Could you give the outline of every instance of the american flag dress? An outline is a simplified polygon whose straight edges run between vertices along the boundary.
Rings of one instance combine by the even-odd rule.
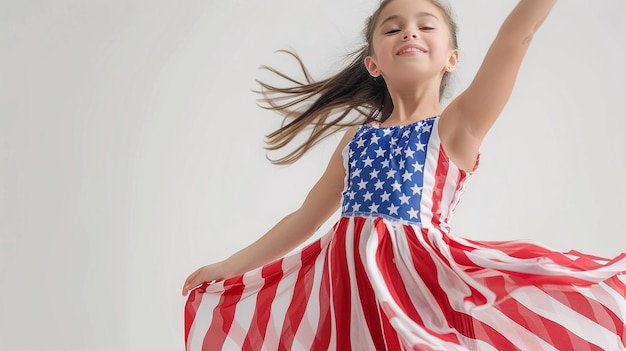
[[[230,350],[433,350],[457,351],[476,350],[571,350],[581,351],[626,350],[626,254],[608,259],[571,251],[564,254],[528,241],[479,241],[450,236],[449,219],[473,171],[462,171],[450,161],[441,145],[438,133],[438,116],[408,125],[392,127],[362,125],[342,154],[346,172],[341,216],[331,231],[303,249],[255,270],[212,284],[205,283],[191,292],[185,308],[185,341],[187,351]]]

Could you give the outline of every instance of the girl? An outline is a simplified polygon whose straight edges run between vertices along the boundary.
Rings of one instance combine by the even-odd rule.
[[[328,80],[282,89],[263,84],[269,106],[294,120],[269,136],[269,149],[280,149],[307,127],[313,128],[309,140],[276,163],[292,163],[328,133],[351,124],[334,153],[328,166],[299,209],[287,216],[256,242],[225,260],[200,268],[185,280],[183,295],[191,291],[186,307],[185,335],[187,350],[534,350],[624,350],[626,310],[626,254],[610,260],[573,252],[560,253],[532,243],[475,241],[450,236],[448,222],[466,184],[478,164],[480,144],[508,100],[521,62],[534,34],[557,0],[521,0],[503,24],[472,84],[443,110],[439,101],[450,73],[454,71],[458,62],[456,27],[447,9],[435,0],[385,0],[371,17],[366,28],[367,44],[348,68]],[[340,205],[342,215],[332,231],[297,253],[278,259],[308,238]],[[365,116],[358,124],[347,120],[352,110]],[[311,102],[304,111],[292,108]]]

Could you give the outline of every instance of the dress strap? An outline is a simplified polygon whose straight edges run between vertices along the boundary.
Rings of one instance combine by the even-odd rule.
[[[376,122],[375,120],[365,124],[366,125],[371,127],[380,128],[381,128],[382,124],[381,122],[377,121]]]

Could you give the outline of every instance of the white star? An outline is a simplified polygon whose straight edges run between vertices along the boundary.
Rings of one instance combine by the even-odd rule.
[[[390,141],[390,145],[396,145],[398,140],[397,138],[392,138]]]
[[[403,194],[403,195],[399,197],[399,198],[401,202],[401,204],[409,204],[410,196],[408,196],[405,194]]]
[[[404,169],[405,167],[405,161],[407,160],[401,159],[399,162],[399,169]]]
[[[384,184],[384,181],[380,180],[378,180],[375,184],[375,190],[383,189],[382,188]]]
[[[388,178],[389,180],[389,178],[393,178],[395,176],[396,170],[392,169],[390,169],[386,174]]]
[[[405,157],[407,158],[411,157],[412,159],[415,152],[416,151],[411,150],[410,147],[405,150]]]
[[[378,209],[379,205],[374,203],[375,204],[373,204],[370,206],[369,207],[370,211],[373,212],[378,212]]]
[[[391,194],[386,192],[386,191],[382,194],[381,195],[381,202],[389,201],[390,197]]]
[[[364,147],[365,143],[365,140],[362,138],[360,138],[356,143],[359,148]]]
[[[413,163],[414,171],[423,172],[423,165],[418,162]]]
[[[411,180],[411,179],[413,175],[413,173],[408,172],[408,170],[401,176],[403,177],[403,181],[407,181]]]
[[[422,187],[418,187],[415,183],[411,188],[412,192],[413,190],[413,195],[418,194],[420,194],[421,196]]]
[[[423,127],[423,131],[427,133],[430,133],[431,131],[431,127],[433,126],[426,124],[428,125],[424,125]]]
[[[351,178],[359,177],[362,170],[363,169],[358,168],[354,170],[352,174]]]
[[[406,138],[407,137],[410,135],[411,131],[408,129],[404,131],[402,135],[402,136]]]
[[[394,205],[393,203],[391,206],[387,208],[390,214],[394,214],[394,212],[397,216],[398,212],[399,207]]]
[[[408,218],[418,218],[417,216],[419,212],[420,211],[416,210],[412,207],[411,208],[409,211],[406,212],[408,213],[410,217]]]
[[[348,154],[350,159],[351,158],[352,158],[354,154],[354,150],[350,149]]]
[[[351,191],[348,193],[347,194],[351,200],[354,200],[354,198],[356,194],[356,192],[352,191]]]
[[[372,200],[372,196],[374,194],[368,191],[364,194],[364,200],[367,200],[371,201]]]
[[[378,175],[380,171],[376,169],[374,169],[370,174],[371,179],[378,178]]]
[[[352,206],[352,210],[355,211],[359,211],[360,209],[360,207],[361,205],[357,203],[356,203]]]
[[[366,148],[364,149],[363,149],[361,153],[361,157],[365,156],[367,153],[367,148]]]
[[[356,167],[357,160],[354,160],[350,162],[350,166],[353,168]]]
[[[368,182],[364,181],[366,180],[360,180],[362,181],[358,183],[359,189],[365,189]]]
[[[391,134],[391,132],[392,132],[390,128],[387,128],[383,129],[384,136],[387,136]]]
[[[402,148],[398,146],[398,148],[397,146],[394,150],[394,154],[396,155],[400,155],[402,151]]]
[[[384,151],[380,146],[377,150],[375,150],[377,158],[378,157],[384,157],[385,153],[385,149]]]
[[[372,159],[368,156],[364,161],[365,166],[367,166],[371,167],[372,165],[373,159]]]
[[[397,191],[401,191],[401,184],[396,180],[392,185],[393,190]]]
[[[378,144],[378,140],[381,138],[376,135],[372,135],[370,142],[372,144]]]
[[[422,144],[421,141],[418,141],[418,143],[416,143],[417,150],[415,151],[425,151],[425,148],[426,144]]]
[[[390,160],[386,159],[388,160],[385,160],[381,162],[382,168],[389,168],[389,164]]]

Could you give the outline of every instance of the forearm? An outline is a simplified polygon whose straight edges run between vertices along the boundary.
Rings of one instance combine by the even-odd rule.
[[[556,3],[556,0],[521,0],[508,17],[501,29],[500,34],[506,35],[512,43],[521,43],[527,46],[535,33],[543,23]],[[511,40],[516,37],[520,40]]]
[[[233,275],[237,275],[261,266],[285,255],[303,242],[313,234],[318,227],[313,223],[308,223],[302,217],[300,211],[296,211],[285,217],[264,235],[252,244],[234,254],[224,262]]]

